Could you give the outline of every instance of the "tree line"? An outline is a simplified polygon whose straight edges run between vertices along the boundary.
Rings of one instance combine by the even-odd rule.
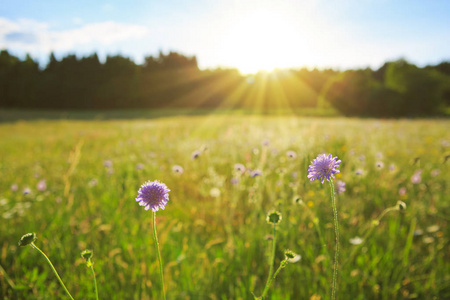
[[[386,62],[379,70],[365,69],[340,71],[331,69],[306,69],[276,70],[269,73],[263,71],[253,75],[243,76],[235,69],[199,70],[196,56],[190,57],[174,52],[166,54],[160,52],[158,57],[148,56],[142,65],[138,65],[130,59],[119,55],[108,56],[102,64],[96,54],[80,58],[69,54],[58,61],[52,52],[45,68],[40,68],[38,63],[28,55],[22,60],[5,50],[0,51],[0,108],[53,109],[106,109],[149,108],[237,108],[267,110],[278,108],[308,108],[332,106],[345,115],[374,116],[382,117],[399,116],[432,115],[439,114],[450,105],[450,62],[443,62],[437,65],[420,68],[404,60]]]

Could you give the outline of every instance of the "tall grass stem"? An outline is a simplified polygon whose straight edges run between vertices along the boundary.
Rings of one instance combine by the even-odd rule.
[[[40,249],[32,242],[30,245],[41,253],[45,258],[51,267],[56,276],[66,292],[71,299],[74,300],[74,299],[71,295],[60,277],[57,272],[55,268],[48,257],[46,256],[44,252]]]

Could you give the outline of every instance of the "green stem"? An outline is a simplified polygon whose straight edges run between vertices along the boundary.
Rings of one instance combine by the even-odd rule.
[[[69,292],[57,272],[53,265],[49,259],[41,249],[40,249],[32,242],[30,245],[41,253],[45,258],[51,267],[56,276],[66,292],[71,299],[74,300],[74,299]]]
[[[283,260],[280,264],[280,265],[273,276],[271,277],[269,277],[269,279],[267,283],[266,289],[265,289],[263,294],[260,299],[264,299],[265,296],[267,292],[270,287],[273,280],[275,280],[275,279],[280,271],[288,264],[288,262],[287,260]]]
[[[94,281],[94,285],[95,289],[96,299],[99,300],[98,296],[98,292],[96,278],[95,273],[93,268],[93,264],[91,262],[90,267],[90,268],[92,272]]]
[[[276,241],[276,226],[274,223],[273,228],[273,238],[272,253],[271,257],[269,274],[265,288],[261,297],[261,299],[264,299],[269,289],[270,285],[272,281],[273,268],[275,259]]]
[[[160,252],[158,238],[157,239],[156,223],[155,218],[156,220],[156,212],[153,212],[153,228],[155,247],[156,245],[158,258],[160,269],[160,276],[162,287],[163,295],[163,299],[165,300],[166,298],[165,294],[164,281],[163,274],[163,270]]]
[[[335,194],[333,181],[330,178],[329,182],[331,190],[331,197],[333,209],[334,222],[335,232],[335,249],[334,266],[332,284],[332,300],[336,299],[336,283],[338,274],[338,270],[339,248],[339,231],[338,216],[335,198]]]

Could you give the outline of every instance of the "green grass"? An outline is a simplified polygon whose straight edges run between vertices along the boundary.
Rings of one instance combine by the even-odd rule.
[[[37,232],[36,244],[49,256],[74,299],[95,299],[92,275],[79,253],[86,248],[92,249],[100,299],[162,299],[159,269],[152,233],[152,216],[135,202],[138,188],[146,180],[161,180],[172,190],[166,210],[157,213],[158,236],[164,268],[167,299],[252,299],[252,292],[261,295],[267,279],[272,242],[266,238],[273,231],[265,219],[268,210],[276,209],[282,213],[283,219],[277,229],[276,267],[282,259],[285,248],[302,255],[301,261],[283,268],[269,291],[269,299],[309,299],[314,296],[330,298],[334,243],[333,217],[328,185],[306,179],[309,162],[321,152],[331,153],[342,159],[340,179],[346,182],[347,191],[337,197],[341,241],[338,299],[450,299],[449,161],[444,161],[450,150],[449,120],[386,120],[276,116],[225,113],[166,116],[153,112],[152,119],[145,119],[145,114],[129,118],[89,119],[89,114],[68,120],[57,118],[46,120],[37,113],[31,118],[21,118],[19,112],[2,112],[0,127],[0,264],[4,271],[0,273],[0,299],[65,299],[65,293],[42,256],[30,247],[18,248],[17,243],[26,232]],[[408,204],[405,213],[394,211],[385,215],[361,246],[351,245],[350,239],[364,236],[384,209],[394,206],[399,199]],[[263,175],[252,178],[233,169],[235,163],[243,163],[248,169],[262,169]],[[422,170],[420,184],[412,184],[411,177],[418,169]],[[47,189],[39,192],[35,186],[42,179],[46,179]],[[182,165],[185,173],[177,174],[171,170],[174,165]],[[203,151],[198,159],[192,160],[191,155],[194,150]],[[294,160],[285,156],[289,149],[298,154]],[[112,160],[112,168],[104,167],[104,160]],[[33,191],[27,195],[21,193],[26,186]],[[381,170],[375,166],[378,160],[385,164]],[[406,195],[398,194],[401,187],[406,187]],[[239,178],[239,184],[231,184],[231,178]],[[306,205],[296,204],[295,198],[300,198]],[[18,191],[11,191],[12,184],[18,184]],[[363,169],[363,175],[354,175],[357,169]],[[97,185],[89,184],[95,178]]]

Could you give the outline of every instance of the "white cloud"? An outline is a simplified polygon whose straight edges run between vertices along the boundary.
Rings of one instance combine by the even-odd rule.
[[[0,48],[10,49],[16,51],[28,52],[32,54],[74,50],[78,47],[89,46],[97,47],[100,46],[109,46],[116,42],[120,42],[135,38],[141,38],[147,34],[148,30],[146,26],[120,23],[112,21],[79,25],[73,29],[63,30],[58,30],[50,27],[49,24],[28,19],[21,19],[17,21],[12,21],[4,18],[0,18]]]

